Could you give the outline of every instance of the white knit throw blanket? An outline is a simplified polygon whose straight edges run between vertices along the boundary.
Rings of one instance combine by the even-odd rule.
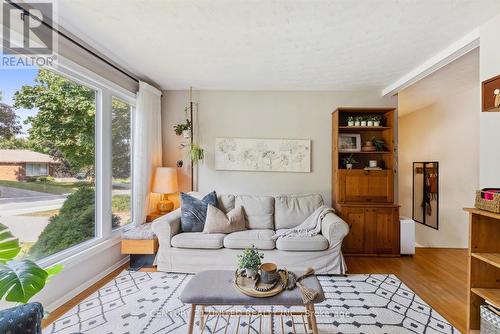
[[[302,223],[294,228],[288,229],[283,230],[275,234],[272,238],[275,240],[281,237],[285,238],[290,237],[308,237],[316,235],[321,232],[321,222],[324,217],[329,213],[334,213],[335,211],[331,208],[325,205],[322,205],[317,209]]]

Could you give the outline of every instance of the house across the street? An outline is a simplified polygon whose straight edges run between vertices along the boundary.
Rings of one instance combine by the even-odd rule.
[[[26,177],[33,176],[35,177],[40,176],[54,176],[55,167],[60,163],[49,155],[28,150],[22,150],[8,149],[6,150],[0,150],[0,180],[5,180],[22,181],[26,179]]]

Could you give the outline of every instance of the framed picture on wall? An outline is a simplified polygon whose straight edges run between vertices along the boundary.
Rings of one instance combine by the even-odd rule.
[[[359,134],[353,134],[341,133],[338,138],[339,142],[339,152],[360,152],[361,150],[361,135]]]
[[[500,112],[500,75],[495,77],[494,77],[484,81],[482,84],[482,112]]]

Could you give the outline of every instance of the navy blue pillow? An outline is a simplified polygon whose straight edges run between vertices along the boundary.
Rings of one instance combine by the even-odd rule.
[[[194,197],[185,193],[181,192],[181,228],[183,232],[201,232],[204,230],[204,226],[207,212],[208,204],[218,207],[217,196],[215,190],[205,196],[201,200]]]

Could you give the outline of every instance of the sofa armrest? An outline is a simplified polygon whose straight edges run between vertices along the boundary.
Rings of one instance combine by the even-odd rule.
[[[23,333],[42,334],[42,327],[41,323],[44,316],[43,308],[41,304],[37,302],[30,303],[21,305],[0,311],[0,333]]]
[[[349,227],[346,222],[334,213],[329,213],[322,218],[321,227],[321,232],[324,237],[328,240],[329,244],[329,248],[332,248],[340,244],[345,236],[349,233]]]
[[[153,221],[152,226],[153,231],[159,239],[160,246],[167,247],[171,247],[171,238],[180,232],[181,220],[181,209],[179,208],[165,215],[160,217]]]

